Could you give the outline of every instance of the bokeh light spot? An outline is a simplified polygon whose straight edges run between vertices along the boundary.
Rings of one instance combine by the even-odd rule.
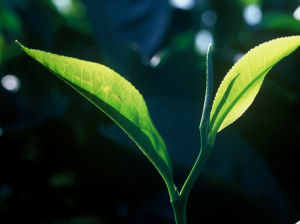
[[[161,60],[161,54],[159,53],[155,54],[150,60],[150,64],[153,68],[154,67],[158,66]]]
[[[254,4],[250,4],[252,5],[248,5],[243,11],[243,17],[246,23],[251,26],[256,25],[260,23],[262,18],[262,13],[261,9],[258,5]]]
[[[242,52],[235,54],[233,58],[234,63],[235,63],[241,59],[244,55],[244,53],[240,53]]]
[[[64,14],[65,13],[67,13],[71,11],[72,7],[72,1],[70,0],[52,0],[53,3],[56,7],[58,11]]]
[[[201,30],[196,34],[195,41],[196,50],[201,54],[205,55],[207,51],[208,46],[211,42],[213,45],[213,36],[211,32],[207,30]]]
[[[297,8],[296,9],[293,14],[293,16],[296,20],[300,20],[300,6]]]
[[[177,8],[184,10],[188,10],[192,9],[195,5],[195,0],[169,0],[172,7]]]
[[[216,12],[212,10],[207,10],[203,12],[201,16],[201,20],[204,25],[208,26],[212,26],[216,24],[218,17]]]
[[[17,92],[20,88],[20,82],[19,78],[14,75],[9,74],[4,76],[3,76],[1,80],[1,85],[2,83],[3,88],[11,92]]]
[[[0,128],[0,136],[2,136],[4,132],[3,128],[1,126]]]

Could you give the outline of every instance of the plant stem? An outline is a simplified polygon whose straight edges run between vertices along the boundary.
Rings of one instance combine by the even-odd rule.
[[[181,198],[176,186],[173,181],[163,176],[164,181],[167,187],[169,195],[171,205],[172,205],[174,216],[176,224],[186,224],[186,205],[185,205],[181,203]]]
[[[185,198],[187,198],[188,197],[191,190],[200,173],[201,170],[209,154],[210,150],[213,147],[210,145],[206,145],[202,147],[195,163],[192,169],[183,186],[180,192],[180,197]]]
[[[201,169],[205,162],[213,145],[213,141],[209,141],[208,138],[210,118],[210,114],[212,103],[213,74],[212,60],[211,53],[212,49],[210,44],[208,48],[206,61],[207,65],[206,78],[206,89],[204,102],[202,114],[199,128],[200,130],[200,134],[201,144],[200,151],[194,165],[187,178],[178,196],[177,200],[172,200],[171,195],[170,195],[172,207],[173,207],[174,215],[176,224],[186,224],[186,210],[188,198],[191,190],[200,173]]]
[[[179,199],[175,201],[171,201],[172,206],[174,214],[175,222],[177,224],[186,224],[186,212],[187,202],[186,198],[179,197]]]
[[[201,169],[203,165],[206,160],[211,148],[212,148],[213,142],[208,142],[209,123],[210,119],[210,114],[212,103],[213,76],[213,71],[211,51],[212,51],[212,45],[210,44],[208,48],[206,62],[206,68],[207,66],[206,75],[206,87],[205,96],[202,114],[199,128],[200,132],[201,147],[196,161],[180,192],[180,196],[184,198],[188,196],[192,187],[200,173]]]
[[[165,181],[167,186],[170,198],[170,200],[173,210],[175,221],[176,224],[185,224],[187,223],[186,216],[186,211],[188,198],[191,190],[197,178],[198,177],[202,167],[207,158],[211,147],[210,145],[206,145],[204,150],[202,150],[203,148],[202,146],[201,149],[196,161],[193,167],[182,188],[180,193],[179,194],[176,187],[174,184],[170,184],[174,182]],[[207,153],[202,153],[205,152]]]

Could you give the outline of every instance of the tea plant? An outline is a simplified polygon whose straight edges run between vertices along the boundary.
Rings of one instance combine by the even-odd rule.
[[[229,71],[219,87],[214,100],[212,97],[213,75],[211,52],[211,45],[208,49],[206,61],[207,65],[206,78],[206,91],[202,115],[199,130],[200,128],[201,147],[196,161],[180,191],[174,184],[172,164],[164,141],[155,127],[152,122],[145,102],[142,95],[126,80],[118,74],[109,68],[103,65],[95,63],[58,55],[28,48],[16,41],[23,50],[30,56],[52,71],[60,78],[76,90],[113,120],[137,145],[148,158],[160,174],[166,184],[174,214],[176,224],[186,224],[186,210],[188,198],[191,190],[213,146],[217,133],[238,119],[252,103],[260,88],[265,77],[268,72],[275,64],[298,48],[300,44],[300,36],[290,36],[292,37],[279,38],[262,44],[252,49],[237,62]]]

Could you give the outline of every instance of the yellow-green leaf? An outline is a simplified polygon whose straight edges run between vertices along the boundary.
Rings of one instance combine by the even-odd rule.
[[[165,180],[172,181],[172,165],[164,142],[151,120],[146,104],[142,96],[135,87],[121,76],[109,68],[103,65],[95,63],[58,55],[38,50],[30,49],[17,42],[27,54],[52,71],[60,78],[75,89],[101,110],[115,122],[139,147],[154,165]]]
[[[292,36],[288,37],[275,39],[260,45],[252,49],[237,62],[229,71],[219,87],[214,100],[210,116],[210,128],[209,137],[211,141],[213,141],[218,131],[220,131],[240,117],[251,104],[258,92],[266,75],[271,68],[282,59],[287,56],[298,48],[300,44],[300,36]]]

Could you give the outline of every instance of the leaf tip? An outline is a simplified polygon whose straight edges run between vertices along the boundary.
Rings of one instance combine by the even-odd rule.
[[[212,47],[213,45],[211,41],[208,46],[207,53],[208,54],[210,54],[212,50]]]
[[[17,40],[15,40],[15,43],[19,45],[21,45],[19,41]]]
[[[24,46],[17,40],[15,40],[15,42],[18,46],[19,44],[19,47],[23,50],[24,50]]]

